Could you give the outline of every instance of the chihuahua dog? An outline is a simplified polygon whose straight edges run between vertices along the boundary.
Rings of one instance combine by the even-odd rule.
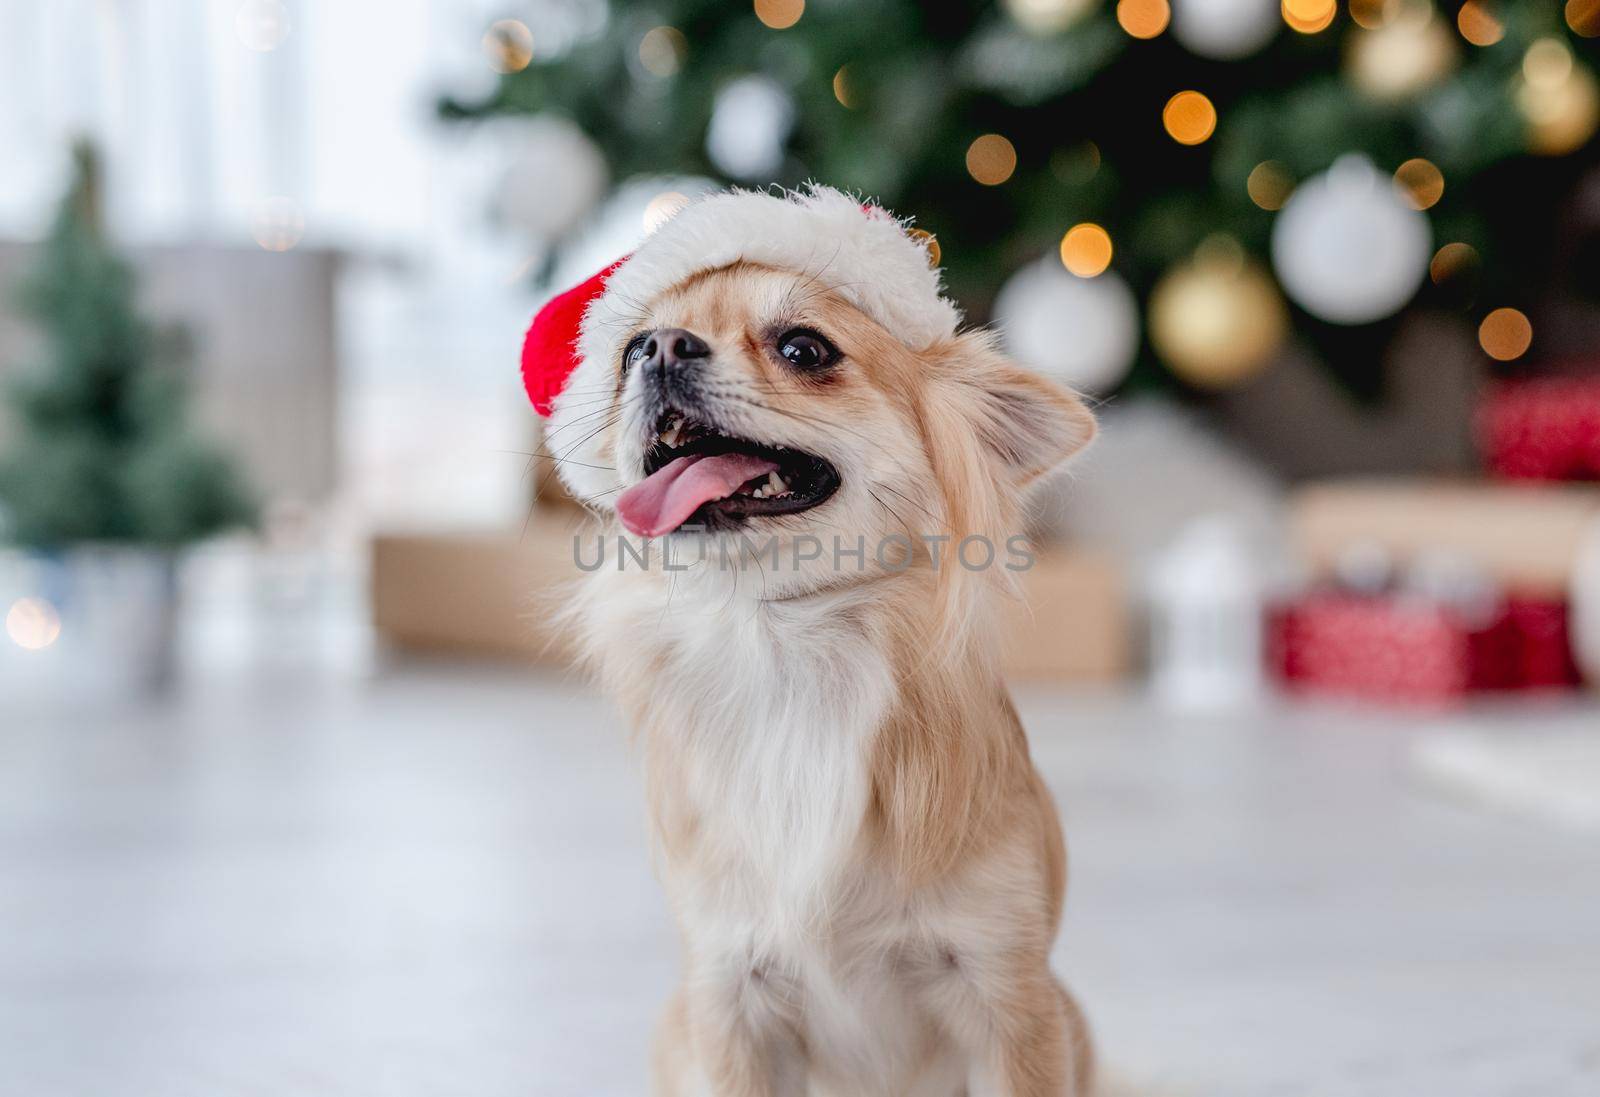
[[[1062,909],[1066,865],[1059,821],[999,672],[991,608],[1015,576],[1003,551],[1021,523],[1026,488],[1090,441],[1094,419],[1074,393],[1005,359],[988,333],[960,330],[920,233],[840,192],[815,187],[799,194],[725,193],[693,202],[563,309],[582,329],[529,342],[571,349],[545,442],[575,496],[624,529],[634,554],[588,576],[573,608],[584,651],[640,735],[656,859],[681,934],[683,978],[657,1033],[653,1082],[660,1097],[959,1097],[1084,1097],[1093,1064],[1084,1020],[1047,965]]]

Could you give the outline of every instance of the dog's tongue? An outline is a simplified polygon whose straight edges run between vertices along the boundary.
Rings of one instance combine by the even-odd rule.
[[[617,499],[616,510],[626,529],[638,536],[655,537],[678,529],[702,503],[725,498],[735,493],[741,485],[756,477],[777,470],[775,462],[746,454],[728,453],[713,456],[691,455],[675,459],[621,494]]]

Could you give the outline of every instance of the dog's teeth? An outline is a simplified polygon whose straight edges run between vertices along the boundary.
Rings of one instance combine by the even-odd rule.
[[[787,483],[776,471],[769,473],[766,485],[766,489],[770,495],[779,495],[785,493],[789,490]]]
[[[675,447],[679,444],[679,440],[682,432],[682,419],[674,419],[666,430],[661,433],[660,438],[663,443],[670,447]]]

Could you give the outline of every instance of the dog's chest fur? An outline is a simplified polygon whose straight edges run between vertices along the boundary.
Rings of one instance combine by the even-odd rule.
[[[909,1079],[926,1071],[929,1030],[908,981],[937,958],[916,943],[929,937],[891,880],[863,860],[868,842],[873,739],[896,695],[893,669],[871,620],[831,602],[780,609],[678,602],[670,614],[642,583],[621,598],[615,586],[591,608],[592,641],[602,651],[627,651],[607,673],[642,731],[660,869],[695,966],[686,977],[724,980],[756,1008],[778,1011],[802,1001],[806,1043],[812,1054],[833,1061],[843,1076],[880,1078],[884,1092],[913,1092]]]
[[[870,799],[869,765],[873,738],[895,697],[894,674],[878,637],[865,618],[822,599],[776,609],[740,599],[732,603],[683,598],[669,608],[658,583],[616,583],[591,605],[591,643],[602,652],[611,686],[621,694],[644,738],[650,794],[668,873],[725,874],[727,888],[768,897],[790,918],[828,897],[860,836]]]

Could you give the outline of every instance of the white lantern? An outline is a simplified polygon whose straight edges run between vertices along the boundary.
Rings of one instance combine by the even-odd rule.
[[[1263,674],[1263,594],[1260,568],[1240,527],[1224,518],[1215,516],[1194,521],[1154,561],[1148,573],[1151,685],[1157,697],[1176,708],[1215,709],[1247,703],[1260,694]]]

